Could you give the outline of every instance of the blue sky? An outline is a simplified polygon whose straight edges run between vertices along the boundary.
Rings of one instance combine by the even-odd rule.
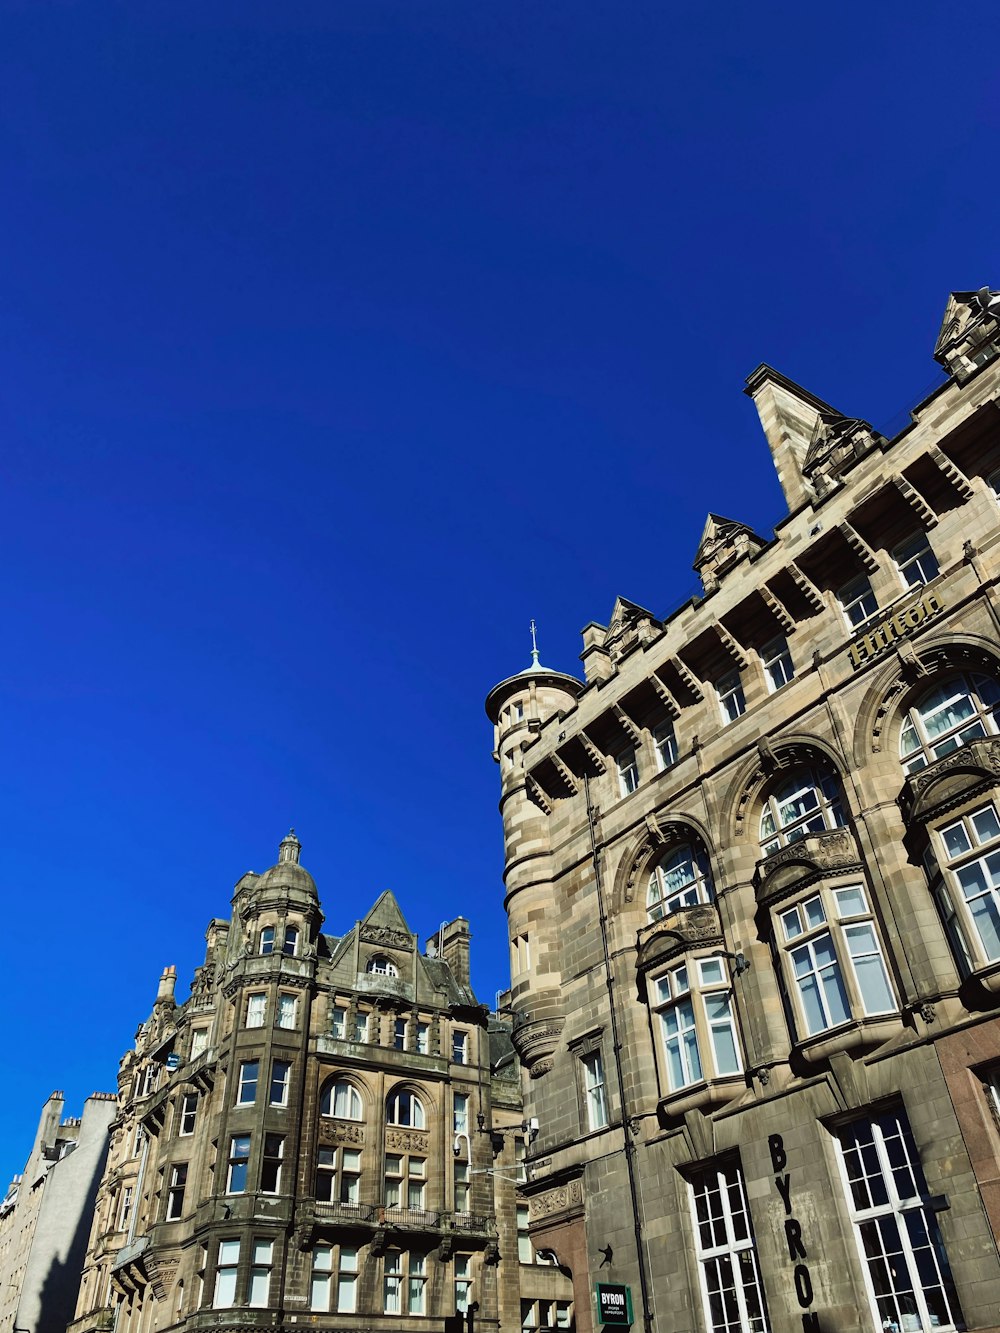
[[[161,4],[0,2],[0,345],[0,541],[3,547],[4,856],[8,944],[0,985],[22,1072],[0,1109],[7,1174],[22,1167],[42,1099],[60,1086],[75,1113],[90,1090],[114,1088],[117,1061],[151,1006],[160,968],[174,962],[186,988],[210,917],[225,915],[236,878],[271,865],[284,830],[296,826],[334,934],[348,928],[388,886],[423,936],[462,910],[473,920],[474,982],[485,1001],[507,983],[497,779],[482,701],[494,682],[528,663],[528,619],[538,619],[543,661],[578,672],[579,628],[606,619],[619,592],[663,614],[693,591],[692,557],[709,508],[767,532],[782,514],[774,473],[743,380],[764,359],[842,409],[886,428],[940,379],[930,354],[948,290],[1000,285],[996,219],[1000,17],[995,4],[965,4],[960,25],[940,3],[688,6],[584,0],[285,0]]]

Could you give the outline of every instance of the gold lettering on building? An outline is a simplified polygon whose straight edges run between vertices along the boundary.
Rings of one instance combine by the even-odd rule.
[[[919,599],[904,609],[896,611],[880,624],[857,638],[849,645],[848,654],[852,665],[856,670],[892,645],[897,640],[906,637],[921,626],[926,620],[943,609],[941,600],[935,592],[927,591]]]

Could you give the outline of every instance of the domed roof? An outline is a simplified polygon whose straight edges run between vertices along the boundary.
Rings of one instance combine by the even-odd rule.
[[[585,688],[585,683],[572,675],[546,667],[540,663],[535,634],[535,622],[531,621],[532,643],[531,664],[521,671],[501,681],[491,689],[485,702],[486,713],[492,722],[497,723],[500,709],[508,697],[524,687],[532,679],[538,684],[545,684],[564,690],[576,699]]]
[[[259,894],[273,888],[292,888],[318,898],[317,886],[311,874],[299,864],[301,845],[292,828],[280,844],[278,862],[258,877],[254,884],[254,893]]]

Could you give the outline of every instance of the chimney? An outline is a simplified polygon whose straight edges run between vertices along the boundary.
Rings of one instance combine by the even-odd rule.
[[[468,920],[462,916],[443,925],[437,937],[439,954],[449,966],[455,979],[458,983],[466,986],[470,984],[470,941],[471,937]]]
[[[176,965],[170,965],[165,967],[159,981],[156,998],[156,1004],[168,1004],[172,1005],[175,1003],[174,996],[176,981]]]

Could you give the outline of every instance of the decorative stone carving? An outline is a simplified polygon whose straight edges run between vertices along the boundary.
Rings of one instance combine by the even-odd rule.
[[[428,1152],[428,1136],[424,1133],[409,1129],[390,1129],[386,1131],[385,1142],[387,1148],[409,1152],[417,1152],[424,1153]]]
[[[323,1143],[330,1143],[364,1145],[364,1126],[354,1122],[347,1122],[326,1118],[320,1120],[319,1133],[319,1140]]]
[[[564,1022],[561,1018],[532,1020],[526,1017],[522,1022],[515,1024],[512,1034],[512,1040],[520,1060],[533,1078],[542,1076],[552,1068],[552,1057],[562,1033]]]
[[[807,834],[804,838],[777,850],[758,864],[755,876],[755,885],[758,902],[762,903],[771,901],[830,873],[838,873],[860,866],[861,860],[853,833],[846,827]]]
[[[564,1185],[552,1189],[529,1199],[529,1218],[534,1220],[583,1206],[582,1184],[581,1180],[573,1180]]]
[[[690,907],[682,907],[639,931],[636,964],[639,973],[674,955],[715,942],[721,944],[723,940],[722,929],[717,909],[714,905],[704,904]]]
[[[1000,738],[988,737],[969,742],[907,778],[899,802],[905,820],[921,822],[955,804],[978,787],[995,781],[1000,774]]]
[[[406,950],[411,950],[413,943],[413,937],[408,933],[386,926],[366,925],[361,927],[360,937],[361,941]]]

